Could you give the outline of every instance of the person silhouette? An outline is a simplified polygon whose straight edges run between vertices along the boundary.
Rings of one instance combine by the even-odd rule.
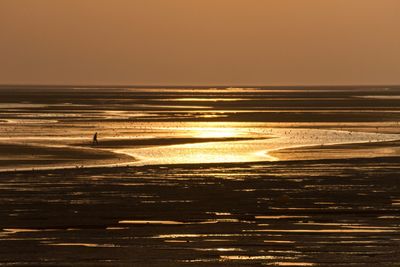
[[[98,142],[97,137],[98,133],[96,132],[93,137],[93,145],[96,145],[94,144],[98,145]]]

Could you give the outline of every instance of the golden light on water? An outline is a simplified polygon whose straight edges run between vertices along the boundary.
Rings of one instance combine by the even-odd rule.
[[[285,149],[304,147],[319,147],[329,145],[355,143],[367,143],[378,140],[383,141],[387,141],[397,139],[398,135],[383,135],[376,133],[362,133],[343,131],[324,129],[314,129],[276,128],[272,129],[265,125],[265,127],[247,127],[244,125],[237,125],[227,124],[225,128],[222,122],[220,128],[215,122],[211,125],[205,125],[202,127],[173,127],[169,129],[171,132],[181,132],[184,136],[188,136],[195,138],[213,138],[222,140],[212,140],[198,143],[178,144],[164,146],[131,148],[116,149],[115,152],[131,156],[136,159],[139,165],[146,164],[150,165],[157,164],[183,164],[206,163],[247,162],[270,161],[284,160],[285,154],[276,154],[276,152]],[[227,138],[250,138],[250,140],[230,140]],[[331,152],[328,157],[333,157]],[[162,128],[165,131],[169,128]],[[318,154],[321,158],[323,155]],[[339,153],[337,157],[341,157]]]
[[[206,127],[202,128],[198,128],[193,131],[193,135],[194,137],[203,138],[230,138],[237,137],[242,134],[241,133],[240,129],[236,128],[228,127]]]
[[[194,89],[178,92],[171,89],[163,91],[97,87],[79,88],[0,87],[0,139],[0,207],[2,211],[0,237],[5,246],[1,248],[2,262],[26,265],[52,262],[56,264],[107,264],[127,266],[166,263],[172,265],[224,265],[317,266],[321,263],[336,264],[355,264],[386,262],[400,262],[394,255],[398,244],[400,198],[395,184],[400,168],[397,160],[400,152],[400,110],[392,98],[378,101],[360,96],[400,95],[398,87],[388,90],[369,87],[363,91],[359,87],[339,88],[334,92],[308,88],[285,92],[278,88],[249,93],[245,90],[233,94],[232,89],[198,92]],[[241,99],[236,102],[219,101],[224,98]],[[19,245],[21,253],[15,253],[15,244]],[[68,214],[60,222],[58,214]],[[38,254],[45,256],[38,261]]]

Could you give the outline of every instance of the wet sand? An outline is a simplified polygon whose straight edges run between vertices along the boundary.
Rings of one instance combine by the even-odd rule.
[[[133,157],[123,153],[116,153],[116,149],[130,148],[137,147],[162,146],[179,144],[213,142],[221,142],[251,140],[250,138],[204,138],[200,139],[196,138],[159,138],[155,139],[106,139],[97,144],[93,144],[89,142],[66,145],[50,146],[47,144],[36,144],[32,145],[28,143],[9,143],[11,142],[0,143],[0,171],[35,169],[69,168],[73,167],[80,168],[86,167],[105,166],[136,164],[138,160]]]
[[[25,266],[400,266],[400,192],[398,175],[400,171],[400,87],[222,88],[130,88],[2,87],[0,94],[0,265]],[[93,146],[90,141],[94,132],[99,132],[99,145]],[[241,155],[239,162],[209,163],[205,162],[231,161]],[[197,161],[196,153],[208,157]],[[152,162],[144,160],[150,155]]]
[[[267,163],[213,164],[203,165],[172,165],[144,167],[0,173],[1,188],[0,207],[2,218],[0,224],[0,264],[55,266],[296,266],[397,266],[400,261],[400,194],[398,176],[400,170],[399,157],[371,159],[298,161]]]
[[[135,160],[131,157],[120,154],[116,155],[115,153],[88,147],[82,148],[60,147],[53,147],[24,144],[0,143],[0,172],[8,169],[33,168],[48,167],[50,168],[66,166],[73,167],[80,167],[90,165],[103,165],[115,163],[116,161],[131,162]]]
[[[397,139],[396,141],[376,142],[371,142],[355,144],[327,145],[323,145],[284,149],[271,152],[270,155],[276,157],[282,160],[309,160],[332,159],[343,159],[348,157],[349,151],[351,151],[352,156],[358,158],[369,158],[392,157],[397,157],[400,153],[400,143]]]

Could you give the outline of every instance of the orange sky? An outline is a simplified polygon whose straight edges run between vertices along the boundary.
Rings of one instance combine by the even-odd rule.
[[[20,83],[59,84],[164,84],[183,85],[187,84],[204,85],[210,84],[241,85],[360,84],[400,84],[400,1],[395,0],[77,0],[0,0],[0,84]]]

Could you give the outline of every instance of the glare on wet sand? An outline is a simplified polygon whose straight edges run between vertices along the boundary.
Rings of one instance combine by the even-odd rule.
[[[399,219],[400,197],[398,183],[400,143],[399,128],[400,115],[399,88],[292,88],[276,89],[238,88],[186,89],[132,88],[96,89],[81,88],[49,90],[11,89],[0,90],[0,193],[0,265],[43,266],[53,265],[86,266],[320,266],[390,266],[399,261]],[[94,144],[92,138],[98,131],[98,144]]]

